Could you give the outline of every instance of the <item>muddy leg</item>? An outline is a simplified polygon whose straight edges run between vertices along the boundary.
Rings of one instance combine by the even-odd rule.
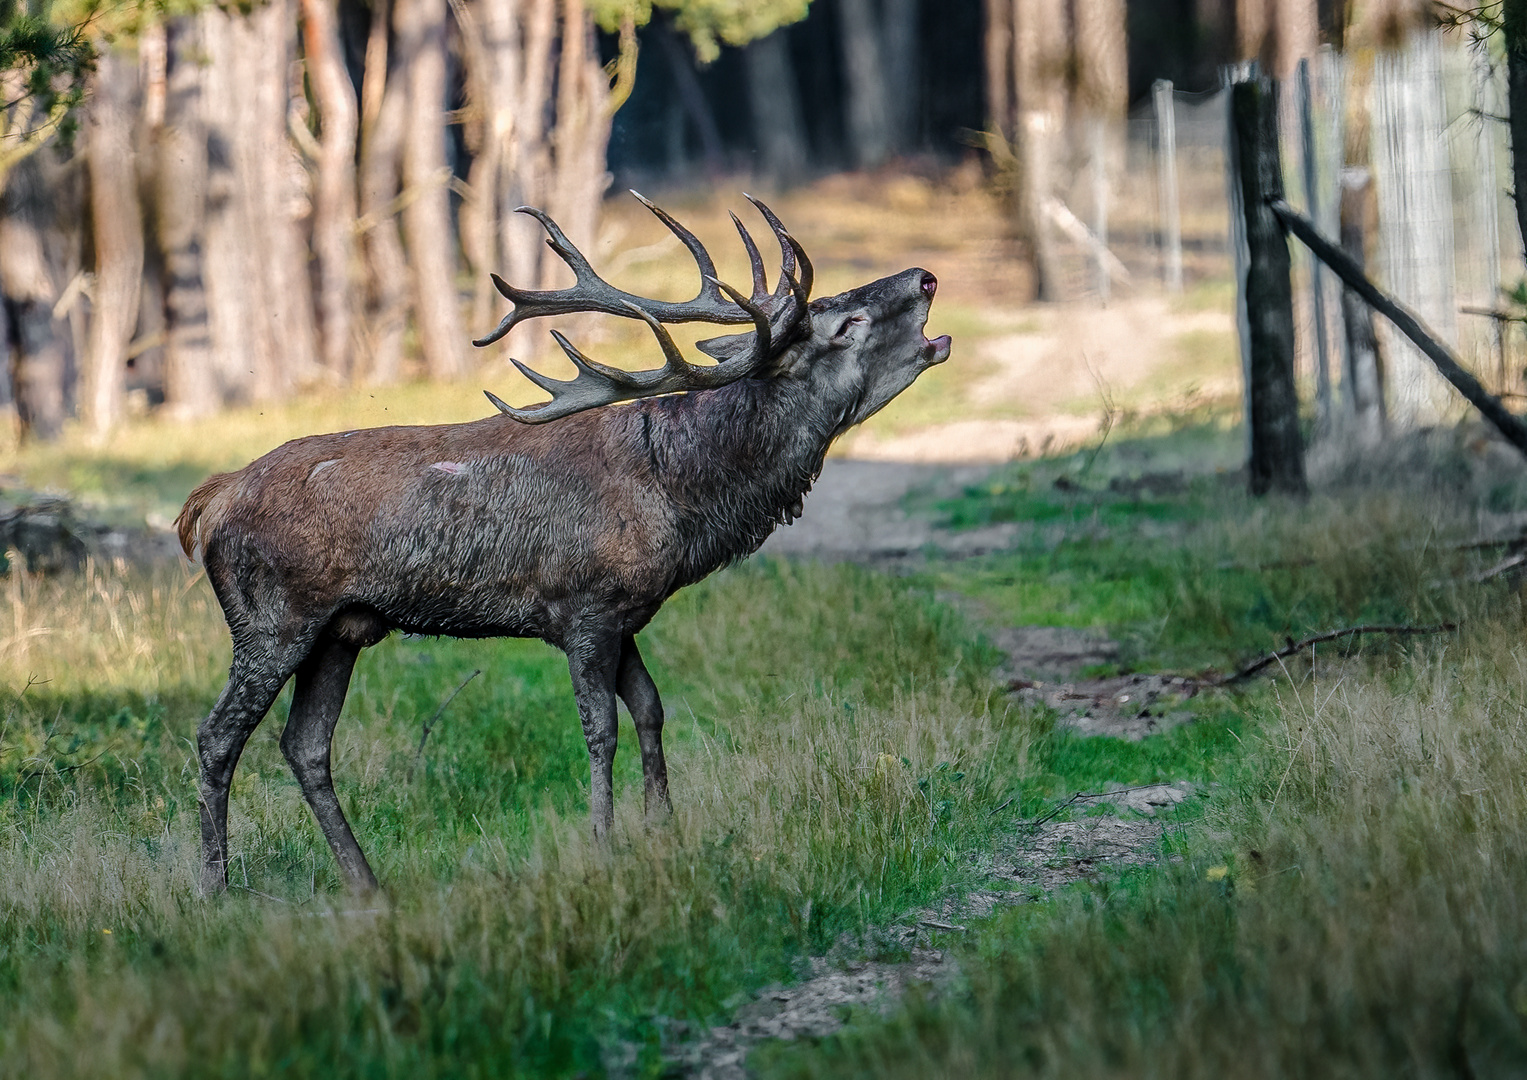
[[[590,808],[595,839],[604,839],[613,823],[612,769],[617,743],[617,717],[615,696],[616,674],[622,652],[619,639],[604,635],[588,637],[568,647],[570,675],[590,756],[591,773]]]
[[[343,813],[332,784],[331,753],[333,733],[342,708],[359,647],[326,637],[320,639],[307,659],[298,667],[292,705],[280,745],[352,891],[363,894],[377,889],[377,881]]]
[[[199,724],[197,742],[201,778],[199,800],[203,860],[200,885],[204,896],[222,892],[227,886],[227,823],[228,797],[232,776],[247,739],[263,718],[290,674],[290,668],[267,664],[258,664],[236,656],[225,688],[208,716]]]
[[[632,715],[639,741],[644,777],[645,811],[649,821],[660,812],[671,813],[672,809],[668,789],[666,766],[662,745],[663,708],[658,691],[645,666],[633,637],[628,637],[622,642],[616,689]]]

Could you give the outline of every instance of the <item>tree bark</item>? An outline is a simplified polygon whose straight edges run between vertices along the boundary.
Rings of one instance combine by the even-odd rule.
[[[408,268],[394,204],[399,192],[403,140],[407,106],[406,91],[401,71],[390,70],[388,36],[390,6],[388,0],[380,0],[372,10],[372,21],[367,44],[363,90],[365,105],[362,128],[359,173],[361,219],[367,277],[366,308],[363,337],[366,362],[365,381],[375,386],[395,382],[400,374],[408,301]]]
[[[155,210],[157,241],[164,270],[164,305],[165,309],[164,380],[165,406],[171,415],[184,418],[209,415],[220,406],[220,393],[213,366],[206,286],[203,271],[208,176],[207,133],[203,117],[200,20],[193,16],[179,16],[167,24],[168,61],[164,122],[158,133]]]
[[[417,333],[425,367],[431,378],[450,379],[461,375],[463,334],[455,276],[457,265],[448,193],[449,174],[445,153],[446,57],[446,0],[395,0],[393,18],[398,54],[396,69],[407,84],[406,125],[403,138],[403,180],[408,199],[402,215],[411,272]]]
[[[127,350],[137,323],[143,263],[143,232],[134,159],[134,94],[137,70],[109,48],[103,48],[92,81],[92,99],[87,117],[86,152],[91,194],[91,223],[95,253],[95,281],[88,351],[84,368],[83,418],[90,434],[98,440],[122,419]]]
[[[295,209],[305,202],[300,186],[305,175],[287,137],[288,73],[294,45],[290,0],[271,0],[244,16],[209,8],[201,15],[206,57],[204,93],[208,132],[209,166],[205,272],[215,358],[225,400],[278,400],[317,373],[311,284],[307,272],[307,249],[298,228]]]
[[[6,187],[0,195],[0,296],[7,307],[15,353],[14,387],[21,437],[46,441],[58,437],[70,407],[73,350],[68,336],[52,312],[59,297],[58,276],[48,257],[46,239],[53,226],[51,214],[59,208],[61,192],[47,181],[37,155],[17,163],[8,174]]]
[[[353,374],[352,312],[356,294],[354,275],[355,258],[354,231],[356,212],[355,146],[358,128],[358,108],[355,91],[341,55],[337,13],[334,0],[302,0],[303,38],[309,84],[318,107],[320,131],[313,214],[313,251],[317,266],[317,305],[321,360],[333,380],[347,382]]]
[[[1249,384],[1251,441],[1249,467],[1251,494],[1259,496],[1272,492],[1303,494],[1307,492],[1294,372],[1294,329],[1288,241],[1267,201],[1282,198],[1281,166],[1278,148],[1276,97],[1272,82],[1261,78],[1232,85],[1232,110],[1249,256],[1246,286],[1251,345]]]
[[[562,46],[558,72],[556,127],[552,135],[555,157],[555,178],[548,196],[552,215],[574,240],[588,246],[597,238],[599,204],[610,181],[605,162],[611,118],[608,108],[609,89],[595,48],[593,20],[581,0],[563,0]],[[543,283],[550,286],[549,265],[543,268]],[[565,273],[565,267],[557,267],[557,273]]]
[[[750,109],[760,158],[758,172],[773,185],[783,187],[798,181],[806,170],[808,148],[787,32],[782,28],[749,44],[743,54]]]

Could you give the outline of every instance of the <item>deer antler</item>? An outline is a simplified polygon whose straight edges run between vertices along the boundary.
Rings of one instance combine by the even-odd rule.
[[[780,242],[781,276],[774,293],[769,293],[762,258],[755,242],[735,214],[731,215],[747,252],[752,274],[752,295],[747,297],[718,278],[713,259],[698,238],[664,211],[633,190],[632,194],[675,234],[693,256],[701,274],[700,291],[693,300],[682,303],[663,302],[625,292],[605,282],[549,216],[536,208],[522,207],[518,210],[536,218],[548,232],[548,246],[574,270],[576,285],[562,290],[535,291],[516,289],[493,274],[494,285],[515,305],[493,332],[473,343],[482,347],[500,339],[519,322],[535,317],[593,311],[646,321],[657,338],[666,360],[662,368],[627,373],[589,359],[556,330],[552,335],[578,370],[574,380],[554,380],[511,358],[517,369],[553,397],[549,403],[522,409],[509,406],[491,392],[484,393],[501,412],[523,422],[541,423],[599,406],[675,392],[716,388],[756,373],[782,348],[810,326],[809,294],[814,272],[805,252],[770,209],[752,196],[746,196],[759,210]],[[663,324],[696,321],[729,324],[754,323],[754,342],[747,356],[698,367],[687,362]]]

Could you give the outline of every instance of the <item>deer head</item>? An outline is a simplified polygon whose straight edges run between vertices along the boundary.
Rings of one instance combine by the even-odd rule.
[[[543,423],[604,405],[679,392],[714,389],[748,378],[791,379],[810,385],[821,399],[846,401],[833,436],[871,416],[910,385],[923,370],[948,358],[950,341],[947,335],[929,342],[921,333],[938,283],[932,274],[916,268],[827,299],[809,300],[814,273],[805,251],[765,203],[747,195],[778,238],[782,258],[779,282],[771,293],[759,248],[736,214],[730,215],[749,257],[753,287],[749,296],[719,280],[713,258],[697,237],[663,210],[633,191],[634,195],[675,234],[695,259],[702,279],[697,297],[683,304],[657,301],[620,290],[602,279],[551,218],[537,208],[521,207],[518,211],[535,217],[548,232],[548,245],[574,270],[576,285],[557,291],[518,290],[493,274],[494,284],[514,306],[493,332],[473,342],[481,348],[500,339],[521,321],[540,316],[595,311],[644,321],[655,335],[665,358],[662,368],[627,373],[588,358],[557,330],[551,333],[578,371],[573,380],[555,380],[511,360],[526,377],[553,396],[549,403],[525,408],[511,407],[489,391],[484,393],[501,412],[527,423]],[[697,347],[718,363],[699,367],[687,361],[663,324],[696,321],[724,324],[752,323],[751,332],[701,341]]]

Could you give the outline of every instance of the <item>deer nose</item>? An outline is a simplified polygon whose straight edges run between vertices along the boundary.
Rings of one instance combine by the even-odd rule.
[[[930,300],[933,298],[937,288],[937,280],[935,276],[928,272],[924,271],[921,281],[921,290]]]

